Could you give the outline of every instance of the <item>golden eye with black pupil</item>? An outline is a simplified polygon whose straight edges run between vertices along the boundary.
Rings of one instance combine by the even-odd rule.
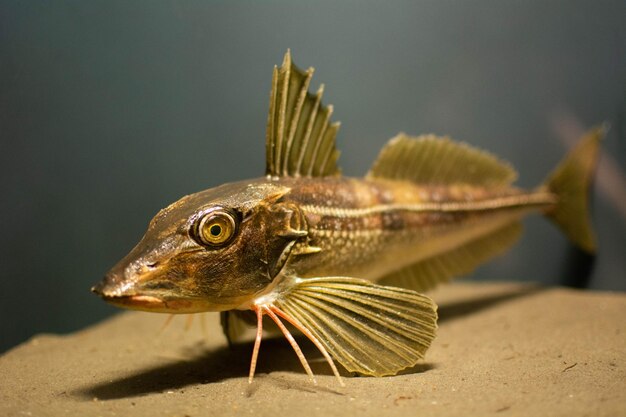
[[[193,237],[199,244],[210,247],[220,247],[225,245],[231,241],[235,234],[237,226],[237,220],[234,214],[224,209],[219,208],[206,213],[199,218],[195,223]]]

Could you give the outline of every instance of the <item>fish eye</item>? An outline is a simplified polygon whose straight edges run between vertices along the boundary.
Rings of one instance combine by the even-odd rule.
[[[199,217],[192,228],[192,236],[200,245],[211,247],[220,247],[229,243],[236,233],[237,226],[237,222],[235,214],[228,210],[221,208],[215,208]]]

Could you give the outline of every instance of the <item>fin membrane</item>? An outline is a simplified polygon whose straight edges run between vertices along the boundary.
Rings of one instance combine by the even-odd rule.
[[[313,67],[303,72],[292,63],[290,52],[287,51],[281,68],[274,68],[266,138],[266,175],[277,177],[293,176],[312,177],[339,175],[337,163],[339,153],[335,146],[335,139],[340,123],[331,123],[330,120],[333,110],[332,106],[322,106],[323,85],[314,96],[307,91],[313,74]]]
[[[365,280],[350,278],[330,277],[322,278],[303,279],[273,303],[311,332],[335,359],[349,371],[374,376],[392,375],[408,367],[414,366],[424,355],[435,336],[437,316],[436,306],[432,300],[411,290],[377,285]]]
[[[446,137],[438,137],[434,135],[424,135],[417,137],[411,137],[402,133],[391,139],[381,151],[376,161],[367,175],[368,178],[380,178],[412,181],[418,183],[428,183],[432,185],[445,185],[460,183],[489,187],[507,186],[515,180],[517,175],[514,169],[507,163],[486,152],[469,146],[463,143],[455,142]]]
[[[523,229],[518,221],[497,230],[489,235],[474,240],[464,245],[446,253],[425,260],[387,275],[379,280],[379,284],[406,288],[420,292],[424,292],[440,284],[448,281],[452,278],[468,274],[487,260],[504,252],[517,241]]]
[[[588,132],[549,177],[543,188],[546,188],[557,195],[558,201],[554,209],[548,212],[547,216],[557,224],[572,241],[582,249],[590,253],[595,252],[596,244],[589,217],[588,202],[588,190],[598,158],[599,148],[599,143],[605,133],[605,127],[599,127]]]

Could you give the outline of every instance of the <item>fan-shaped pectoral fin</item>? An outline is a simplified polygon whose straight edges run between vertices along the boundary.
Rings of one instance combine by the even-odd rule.
[[[257,314],[267,314],[275,321],[296,352],[307,372],[312,377],[306,360],[296,342],[281,321],[286,320],[311,340],[324,356],[339,379],[339,375],[333,359],[342,364],[348,371],[375,376],[393,375],[401,370],[415,365],[424,355],[435,336],[437,316],[435,303],[427,297],[407,289],[376,285],[366,280],[342,277],[304,279],[287,278],[270,293],[259,298],[253,306]],[[254,363],[260,344],[260,335],[252,357]]]

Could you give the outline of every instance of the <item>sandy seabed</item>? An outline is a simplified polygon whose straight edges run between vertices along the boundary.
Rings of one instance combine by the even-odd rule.
[[[352,377],[345,373],[345,388],[340,386],[319,354],[307,340],[300,342],[318,378],[318,386],[311,385],[285,339],[266,339],[262,343],[257,374],[252,386],[246,381],[252,344],[246,343],[228,348],[222,335],[217,314],[206,315],[204,327],[198,319],[187,329],[185,317],[178,317],[162,331],[165,315],[127,312],[70,335],[38,335],[0,357],[0,416],[273,416],[487,416],[626,416],[626,293],[580,291],[560,288],[539,288],[516,284],[455,284],[444,287],[430,295],[439,303],[440,325],[437,338],[422,363],[398,376],[381,378]]]

